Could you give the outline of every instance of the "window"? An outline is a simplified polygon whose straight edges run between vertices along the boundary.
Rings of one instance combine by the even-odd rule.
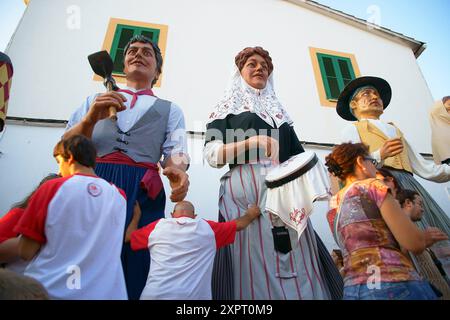
[[[157,44],[161,50],[161,53],[164,61],[168,29],[167,25],[154,24],[143,22],[111,18],[105,38],[102,49],[109,52],[114,63],[113,76],[118,83],[125,83],[126,81],[123,71],[123,60],[124,48],[131,38],[136,35],[143,35],[149,38]],[[158,81],[154,86],[160,88],[162,76],[161,74]],[[103,81],[100,77],[94,74],[94,80],[99,81]]]
[[[137,35],[141,35],[145,36],[153,41],[153,42],[158,43],[160,31],[159,29],[144,28],[140,27],[135,27],[126,25],[118,24],[116,29],[112,46],[110,52],[112,58],[114,63],[113,74],[119,74],[124,75],[123,71],[124,51],[126,45],[133,36]]]
[[[317,53],[322,78],[326,92],[327,99],[332,100],[337,100],[340,93],[349,82],[355,78],[354,72],[352,67],[351,60],[348,58]]]
[[[321,105],[326,106],[335,107],[339,94],[350,81],[360,76],[359,70],[353,55],[331,51],[323,49],[310,48],[311,56],[321,103]]]

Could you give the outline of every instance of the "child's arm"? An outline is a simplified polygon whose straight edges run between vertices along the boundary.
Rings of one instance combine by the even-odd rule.
[[[434,243],[441,241],[448,240],[448,236],[442,231],[439,229],[435,227],[429,227],[424,230],[423,231],[427,248],[431,247]]]
[[[216,249],[218,249],[233,243],[235,239],[236,232],[242,230],[247,227],[250,223],[260,215],[260,210],[258,206],[253,205],[246,211],[244,215],[239,218],[226,222],[220,222],[210,221],[206,220],[212,229],[214,233],[216,242]]]
[[[10,263],[15,261],[19,259],[19,250],[18,252],[19,244],[19,237],[14,237],[16,238],[11,238],[6,240],[1,243],[0,244],[0,264],[3,263]]]
[[[132,232],[136,231],[138,229],[138,225],[141,217],[141,210],[138,202],[136,201],[134,208],[134,211],[132,219],[127,229],[125,234],[125,238],[124,242],[126,243],[130,242]]]
[[[236,225],[236,231],[240,231],[244,229],[255,219],[261,214],[259,207],[255,205],[253,205],[246,211],[245,215],[244,215],[239,218],[235,219]]]
[[[42,244],[32,239],[25,236],[22,236],[19,241],[19,256],[23,259],[27,261],[29,261],[34,258],[40,249]]]

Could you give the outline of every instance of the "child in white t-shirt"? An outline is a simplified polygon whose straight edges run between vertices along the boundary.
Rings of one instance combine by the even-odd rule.
[[[120,257],[123,241],[126,211],[126,199],[123,191],[96,175],[94,171],[96,155],[94,144],[84,136],[78,135],[59,142],[54,149],[54,155],[59,166],[61,178],[54,179],[45,183],[34,193],[15,230],[22,235],[19,244],[19,255],[26,260],[31,260],[23,273],[41,282],[53,299],[128,299]]]

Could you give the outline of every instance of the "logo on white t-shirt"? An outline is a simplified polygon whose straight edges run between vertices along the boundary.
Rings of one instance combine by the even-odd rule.
[[[100,186],[92,182],[88,184],[87,189],[89,194],[95,197],[99,196],[102,192],[102,190]]]

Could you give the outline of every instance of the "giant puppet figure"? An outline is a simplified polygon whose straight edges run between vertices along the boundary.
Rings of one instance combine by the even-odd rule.
[[[450,165],[450,96],[445,96],[440,100],[435,102],[429,113],[429,119],[431,128],[432,136],[432,147],[433,157],[436,164],[446,164]]]
[[[390,85],[386,80],[376,77],[365,76],[353,80],[346,86],[339,96],[336,109],[339,116],[347,121],[355,121],[345,128],[342,135],[342,142],[364,143],[368,146],[373,158],[377,160],[379,164],[389,170],[399,183],[401,188],[416,190],[423,199],[424,211],[423,219],[417,224],[424,229],[431,226],[438,228],[450,235],[450,219],[429,194],[412,175],[415,174],[427,180],[442,183],[450,181],[450,165],[440,165],[427,161],[414,149],[400,130],[393,123],[380,120],[385,108],[389,105],[392,93]],[[437,243],[433,247],[439,254],[440,258],[448,272],[450,265],[450,241],[442,241]]]
[[[162,57],[159,47],[149,39],[143,36],[134,36],[125,47],[124,58],[124,71],[127,82],[126,88],[115,91],[89,96],[75,112],[69,120],[65,138],[77,134],[82,134],[92,139],[97,149],[98,154],[96,174],[124,190],[127,197],[127,209],[126,226],[130,223],[135,205],[139,204],[142,214],[138,227],[142,227],[164,216],[165,202],[166,198],[158,167],[158,162],[164,170],[161,172],[169,178],[172,191],[170,198],[174,203],[183,200],[188,190],[189,181],[186,173],[188,162],[184,116],[180,107],[173,103],[156,97],[151,90],[162,71]],[[149,268],[149,255],[147,251],[133,252],[128,244],[125,244],[122,251],[122,261],[129,299],[138,300],[146,283]],[[110,107],[117,108],[117,122],[110,119]]]
[[[305,228],[300,235],[292,227],[286,228],[285,222],[274,212],[267,210],[267,200],[269,186],[265,183],[266,171],[271,167],[270,158],[278,156],[278,161],[286,163],[291,157],[302,154],[304,150],[293,127],[293,122],[275,94],[273,82],[273,66],[272,59],[267,51],[260,47],[247,47],[237,54],[232,78],[223,98],[215,107],[208,119],[204,155],[211,167],[220,168],[228,164],[230,169],[220,180],[219,205],[219,221],[230,221],[238,217],[247,210],[248,206],[255,203],[261,208],[261,216],[238,235],[235,243],[221,249],[217,252],[214,265],[212,286],[214,299],[237,300],[322,299],[339,299],[342,295],[342,279],[329,254],[320,239],[316,234],[309,219],[305,219]],[[302,185],[301,191],[310,190],[312,192],[298,192],[297,198],[311,203],[315,200],[316,190],[310,186]],[[278,203],[285,203],[289,195],[283,185],[281,193],[284,201],[273,201],[274,207],[279,208]],[[259,153],[259,150],[265,150],[265,154]],[[315,176],[315,183],[320,176]]]
[[[13,69],[11,61],[9,57],[5,53],[0,52],[0,132],[2,132],[4,128],[5,124],[8,104],[10,88],[11,88],[11,81],[13,74]]]

